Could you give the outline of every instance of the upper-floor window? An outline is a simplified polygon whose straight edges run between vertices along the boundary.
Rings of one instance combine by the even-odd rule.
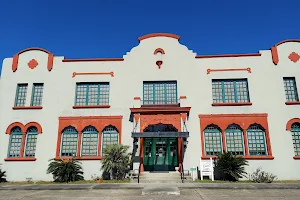
[[[213,103],[235,103],[246,102],[250,102],[247,79],[238,79],[232,80],[212,80],[212,85]]]
[[[34,83],[33,86],[32,93],[31,106],[40,106],[42,105],[43,91],[44,86],[43,83]]]
[[[15,102],[15,106],[25,106],[26,102],[27,91],[28,85],[28,84],[18,84],[17,87]]]
[[[76,88],[76,98],[75,105],[80,106],[99,105],[109,105],[109,83],[105,82],[107,83],[77,83]]]
[[[285,93],[286,97],[286,101],[288,102],[292,102],[299,101],[297,89],[296,85],[296,81],[294,77],[287,77],[289,78],[285,77],[287,78],[283,78],[284,84]]]
[[[177,92],[177,82],[175,81],[154,81],[152,82],[144,82],[143,85],[143,104],[176,104],[178,103]]]

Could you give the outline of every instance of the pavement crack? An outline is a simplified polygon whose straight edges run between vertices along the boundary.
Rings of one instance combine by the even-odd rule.
[[[202,190],[197,189],[199,190],[195,189],[196,192],[202,200],[212,200],[202,192],[200,191]]]

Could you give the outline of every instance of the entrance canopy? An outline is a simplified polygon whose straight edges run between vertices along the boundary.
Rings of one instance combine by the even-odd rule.
[[[130,137],[135,138],[152,137],[185,137],[185,138],[189,137],[189,132],[132,132],[132,136]]]

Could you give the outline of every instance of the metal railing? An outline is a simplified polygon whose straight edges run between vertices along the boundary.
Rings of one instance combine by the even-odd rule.
[[[184,175],[184,173],[183,162],[181,166],[182,166],[181,169],[182,167],[181,174],[181,180],[183,184],[184,182],[184,178],[185,180]]]
[[[138,184],[140,181],[140,174],[141,162],[139,165],[138,178]]]

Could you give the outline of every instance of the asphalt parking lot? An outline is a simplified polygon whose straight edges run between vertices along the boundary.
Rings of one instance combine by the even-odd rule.
[[[110,199],[119,200],[119,199],[126,200],[139,200],[143,199],[152,200],[157,200],[155,199],[164,200],[170,199],[174,200],[178,199],[183,200],[185,199],[190,200],[198,199],[207,200],[269,200],[283,200],[281,199],[290,200],[300,200],[300,189],[228,189],[210,189],[194,188],[192,189],[180,189],[180,195],[142,195],[142,191],[139,189],[110,189],[88,190],[0,190],[0,199],[7,200],[41,200],[39,199],[48,200],[97,200],[101,199],[106,200]]]

